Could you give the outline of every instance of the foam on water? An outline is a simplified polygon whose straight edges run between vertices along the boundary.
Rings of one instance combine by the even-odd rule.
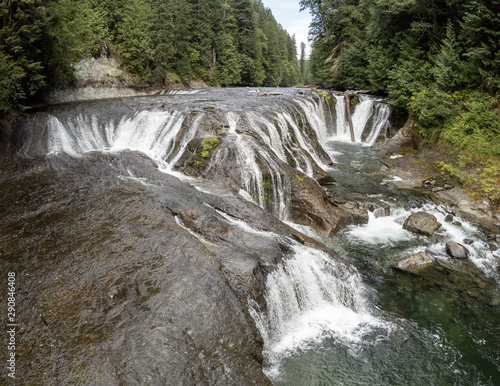
[[[371,245],[389,246],[408,242],[409,246],[406,254],[409,256],[416,252],[427,250],[440,259],[449,260],[445,246],[447,242],[454,241],[465,246],[470,254],[469,258],[471,262],[489,276],[497,277],[497,260],[500,256],[500,251],[492,251],[485,241],[481,230],[458,216],[454,216],[454,222],[445,222],[446,217],[450,212],[443,205],[426,204],[421,207],[412,209],[396,208],[391,208],[391,215],[387,217],[376,217],[373,213],[369,213],[369,224],[349,227],[344,234],[354,242],[360,242]],[[440,241],[434,244],[428,242],[428,238],[411,233],[402,228],[404,221],[412,214],[420,211],[434,215],[442,225],[436,233]],[[411,242],[421,240],[417,248],[411,247]],[[471,244],[466,246],[466,240],[470,240]]]
[[[369,220],[368,224],[348,228],[346,232],[347,237],[358,240],[362,242],[370,244],[388,246],[414,238],[414,234],[403,229],[402,225],[404,221],[409,215],[407,211],[403,210],[393,210],[390,217],[376,217],[374,213],[369,212]]]
[[[255,304],[251,304],[251,311],[264,340],[264,350],[267,361],[266,374],[272,378],[279,378],[280,364],[284,357],[298,350],[320,342],[327,337],[337,339],[347,344],[361,341],[365,335],[381,328],[385,335],[390,332],[392,325],[373,315],[368,309],[365,288],[357,271],[346,272],[344,265],[334,260],[324,252],[310,247],[291,242],[291,256],[280,264],[277,269],[268,275],[265,292],[267,307],[266,312],[259,312]]]

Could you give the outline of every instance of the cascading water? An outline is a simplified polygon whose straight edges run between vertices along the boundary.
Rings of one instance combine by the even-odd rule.
[[[344,261],[333,259],[325,252],[288,239],[278,240],[279,248],[288,255],[266,276],[265,308],[250,301],[251,312],[264,339],[265,371],[275,384],[494,384],[495,375],[500,371],[497,362],[499,351],[494,345],[499,303],[496,288],[486,295],[481,291],[498,285],[498,252],[491,250],[478,229],[460,219],[461,225],[444,222],[444,209],[434,206],[423,206],[445,224],[434,242],[402,230],[401,223],[414,209],[407,209],[398,202],[387,217],[385,207],[376,209],[365,226],[350,227],[338,236],[322,239],[309,229],[308,233],[355,263],[362,275]],[[318,169],[327,170],[339,182],[336,190],[348,200],[355,194],[364,201],[394,195],[394,190],[380,186],[382,176],[380,163],[365,164],[366,159],[377,159],[368,147],[351,144],[344,96],[336,96],[335,117],[324,117],[331,112],[322,96],[292,94],[279,99],[262,99],[245,91],[212,90],[193,93],[177,92],[155,97],[105,103],[121,107],[122,114],[108,113],[106,108],[86,105],[75,112],[55,109],[35,114],[29,122],[33,129],[20,152],[30,156],[65,153],[80,159],[91,153],[141,152],[156,162],[163,171],[185,170],[189,162],[199,168],[197,175],[218,181],[221,165],[231,164],[231,178],[239,182],[240,195],[267,209],[283,221],[289,218],[291,178],[301,179],[298,170],[313,178]],[[362,95],[353,113],[356,141],[371,146],[388,121],[391,107],[376,98]],[[466,277],[467,288],[456,290],[460,277],[451,269],[443,248],[445,241],[470,239],[471,264],[487,273],[485,277],[475,273]],[[436,280],[397,273],[392,267],[398,261],[424,249],[434,254],[444,265],[435,274]],[[207,248],[216,250],[217,240],[224,238],[229,226],[220,226],[220,234],[213,240],[192,229],[190,225],[203,222],[203,218],[183,218],[175,212],[175,223]],[[277,238],[273,232],[256,230],[249,224],[213,209],[211,216],[218,216],[256,239]],[[199,148],[202,138],[219,137],[220,145],[212,150],[205,166],[200,166]],[[161,190],[161,184],[154,185],[134,169],[122,178]],[[200,190],[219,195],[230,195],[229,188],[205,187]],[[328,166],[335,157],[335,169]],[[412,200],[411,194],[398,200]],[[328,122],[335,122],[335,132]],[[241,267],[248,266],[244,258]]]
[[[289,198],[290,184],[287,180],[278,163],[274,161],[270,153],[257,144],[253,138],[247,135],[239,134],[237,131],[240,118],[237,114],[231,112],[226,115],[229,126],[228,135],[232,136],[232,140],[238,150],[236,154],[242,181],[244,185],[242,187],[250,196],[254,198],[261,207],[265,207],[270,200],[265,188],[272,188],[275,199],[270,203],[274,206],[273,211],[280,219],[286,219],[289,206],[288,202]],[[220,162],[216,158],[214,162]]]
[[[74,156],[78,156],[88,152],[118,152],[126,150],[139,151],[159,163],[159,166],[170,171],[184,152],[196,133],[199,124],[205,113],[199,113],[192,120],[180,111],[152,111],[144,110],[136,113],[132,116],[123,118],[118,121],[100,121],[96,115],[79,115],[75,117],[61,118],[48,114],[47,119],[47,139],[46,150],[48,154],[65,153]],[[30,154],[31,148],[37,146],[33,141],[26,143],[21,151]],[[179,133],[184,126],[188,128],[179,140]]]
[[[261,313],[251,306],[252,313],[263,336],[265,344],[264,348],[267,360],[266,373],[273,379],[278,380],[280,376],[280,364],[287,356],[296,351],[319,344],[328,336],[348,342],[352,340],[359,340],[370,331],[380,330],[377,334],[390,332],[391,325],[374,316],[367,308],[365,290],[360,277],[356,272],[346,272],[345,265],[333,260],[324,252],[295,243],[290,242],[290,257],[268,276],[266,284],[266,296],[267,310]]]
[[[372,146],[376,141],[384,126],[388,124],[391,109],[383,100],[367,95],[358,95],[359,103],[355,105],[352,115],[352,119],[355,141],[360,142],[368,146]],[[334,94],[336,101],[335,110],[336,108],[336,135],[329,138],[338,141],[351,141],[345,96]]]

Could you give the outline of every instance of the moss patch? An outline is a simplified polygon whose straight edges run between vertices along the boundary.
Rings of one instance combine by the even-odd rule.
[[[211,150],[213,150],[219,143],[219,142],[218,138],[214,137],[209,137],[211,138],[207,138],[202,141],[202,147],[200,155],[203,158],[208,158],[210,155]]]

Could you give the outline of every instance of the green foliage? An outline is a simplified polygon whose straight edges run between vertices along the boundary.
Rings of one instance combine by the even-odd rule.
[[[452,177],[458,176],[460,174],[460,170],[456,167],[451,164],[440,161],[437,165],[438,168],[441,169],[441,173],[444,175],[447,174]]]
[[[464,70],[464,66],[460,58],[461,50],[457,42],[451,21],[449,21],[447,25],[445,38],[443,39],[441,48],[436,58],[433,71],[437,86],[443,90],[455,90],[461,88],[466,82],[466,78]]]
[[[210,151],[214,149],[219,143],[219,142],[218,138],[214,137],[209,137],[211,138],[207,138],[202,141],[202,147],[201,152],[200,154],[202,158],[208,158],[210,155]]]
[[[153,41],[151,32],[153,21],[153,11],[149,4],[146,0],[130,0],[125,3],[122,20],[117,31],[117,44],[123,59],[125,67],[133,73],[138,75],[140,79],[146,82],[151,81],[151,74],[150,67],[153,57]]]
[[[436,89],[424,89],[411,97],[411,100],[408,104],[409,111],[416,117],[419,123],[419,132],[422,137],[432,139],[438,139],[444,123],[452,114],[452,100],[451,96]]]
[[[0,78],[0,116],[5,113],[10,109],[15,109],[19,107],[16,102],[24,99],[25,93],[22,87],[22,82],[26,75],[22,67],[10,57],[0,53],[0,74],[3,74]]]
[[[461,91],[449,94],[436,90],[425,89],[412,97],[409,107],[411,113],[415,115],[419,123],[419,132],[423,137],[433,139],[440,139],[460,149],[486,155],[495,156],[500,156],[500,98],[488,95],[478,91]]]
[[[405,104],[409,102],[411,97],[425,89],[438,88],[444,92],[452,92],[464,88],[483,88],[491,92],[500,91],[500,0],[476,0],[465,2],[451,0],[443,1],[399,0],[368,0],[364,1],[348,0],[326,0],[319,2],[312,0],[301,0],[301,8],[310,10],[313,15],[311,33],[314,37],[311,68],[316,82],[321,85],[348,88],[369,89],[373,92],[387,94]]]
[[[493,156],[500,156],[500,99],[480,92],[471,92],[466,91],[453,93],[453,114],[444,124],[441,136],[442,139],[457,147],[465,150],[472,149],[477,153]]]
[[[0,3],[0,80],[1,84],[0,99],[1,103],[0,114],[5,113],[8,109],[15,108],[19,109],[23,100],[36,95],[48,88],[71,81],[73,66],[76,60],[84,54],[89,31],[80,15],[81,7],[80,3],[75,0],[70,0],[63,2],[52,0],[11,0]]]
[[[52,87],[68,84],[73,80],[74,65],[81,57],[117,53],[124,65],[144,85],[162,85],[174,79],[185,82],[199,78],[213,85],[293,86],[300,81],[295,41],[275,20],[270,10],[259,0],[25,0],[9,0],[0,3],[0,115],[8,110],[20,108],[21,101],[31,96],[35,96]]]

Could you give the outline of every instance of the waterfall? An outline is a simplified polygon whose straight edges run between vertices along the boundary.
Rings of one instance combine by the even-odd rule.
[[[353,126],[355,141],[363,143],[368,146],[372,146],[377,139],[381,131],[387,123],[389,119],[391,110],[389,106],[381,100],[367,95],[358,95],[359,103],[354,106],[354,110],[351,118]],[[335,109],[336,113],[336,135],[330,139],[349,142],[351,141],[349,125],[347,114],[347,106],[345,96],[339,95],[335,95],[336,101]]]
[[[349,127],[347,116],[347,110],[345,98],[344,96],[335,96],[337,102],[335,106],[336,114],[336,138],[340,140],[344,140],[346,141],[350,140]]]
[[[372,146],[376,141],[382,130],[388,123],[391,111],[390,107],[386,104],[380,104],[380,103],[373,107],[375,110],[373,114],[374,118],[371,126],[368,131],[368,135],[365,142],[368,146]]]
[[[232,141],[235,145],[237,149],[236,153],[237,165],[241,175],[242,187],[250,196],[254,198],[259,205],[264,208],[270,205],[273,212],[281,219],[287,219],[288,215],[290,195],[290,183],[280,165],[268,150],[257,143],[253,137],[238,132],[238,127],[241,117],[232,111],[227,114],[227,120],[229,127],[228,135],[232,136]],[[274,200],[269,197],[269,189],[271,189]],[[257,125],[250,126],[255,130]]]
[[[205,113],[199,113],[189,123],[186,114],[176,110],[168,111],[154,111],[142,110],[129,117],[124,117],[116,123],[114,121],[100,122],[96,115],[87,115],[79,114],[74,117],[70,117],[65,120],[52,115],[47,118],[47,154],[67,153],[73,156],[78,156],[91,151],[114,152],[129,150],[141,152],[158,162],[161,167],[170,171],[182,155],[193,138]],[[181,130],[185,125],[187,129],[182,134]]]
[[[354,111],[352,115],[352,120],[356,142],[362,142],[362,135],[365,129],[366,124],[372,114],[374,101],[372,98],[362,95],[358,95],[359,103],[355,106]]]
[[[223,165],[235,161],[241,189],[244,195],[282,220],[288,220],[291,196],[290,166],[312,178],[318,169],[329,170],[333,160],[326,143],[332,139],[333,129],[328,123],[333,121],[328,102],[320,95],[303,95],[280,99],[279,104],[259,104],[262,99],[250,101],[257,104],[252,109],[234,108],[234,101],[226,105],[217,100],[217,108],[213,107],[213,102],[206,90],[182,90],[170,92],[157,98],[143,99],[121,114],[108,114],[103,104],[109,103],[111,109],[116,106],[116,102],[110,101],[95,105],[80,105],[76,114],[67,114],[63,111],[56,114],[50,112],[40,113],[47,136],[36,132],[24,146],[23,150],[28,156],[33,149],[39,150],[40,143],[46,142],[45,154],[65,153],[74,156],[81,156],[89,152],[118,152],[127,150],[141,152],[155,161],[162,170],[169,172],[182,170],[196,154],[193,149],[199,148],[200,139],[220,134],[220,145],[210,153],[210,158],[203,162],[205,169],[198,169],[196,175],[211,179],[223,174]],[[370,133],[365,143],[372,144],[387,120],[390,109],[372,97],[361,96],[353,116],[356,127],[356,137],[359,142],[366,132]],[[345,98],[337,96],[336,111],[337,133],[335,139],[341,139],[349,135],[346,122]],[[188,101],[202,93],[207,97],[206,101],[195,100],[196,105],[190,106]],[[216,130],[214,122],[220,122],[227,121]]]
[[[267,277],[265,297],[267,306],[266,311],[260,311],[254,302],[249,307],[264,340],[264,349],[267,360],[266,373],[272,378],[278,378],[281,359],[297,349],[304,349],[310,344],[318,343],[328,336],[348,342],[361,340],[365,334],[372,332],[376,328],[382,328],[385,335],[392,327],[368,311],[365,288],[357,271],[346,270],[345,263],[334,260],[324,252],[291,241],[291,254]]]

